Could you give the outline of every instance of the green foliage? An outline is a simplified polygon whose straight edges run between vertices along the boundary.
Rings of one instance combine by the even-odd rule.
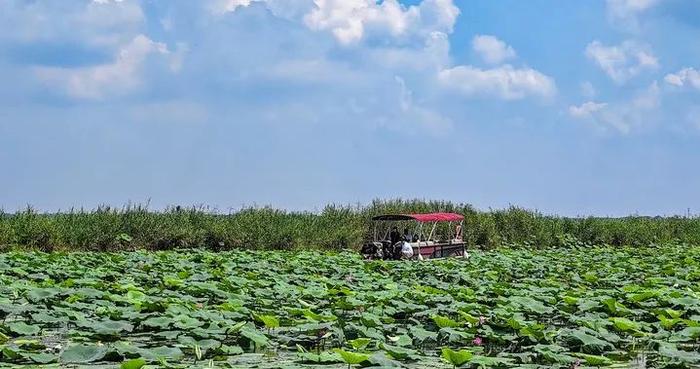
[[[261,322],[265,325],[266,328],[271,329],[279,327],[280,325],[279,319],[277,317],[270,315],[262,315],[254,314],[255,319]]]
[[[432,318],[436,325],[440,328],[452,328],[460,326],[461,325],[457,322],[447,317],[436,315],[435,314]]]
[[[617,317],[609,318],[613,323],[615,328],[620,331],[623,332],[640,331],[640,325],[636,322],[630,320],[626,318]]]
[[[371,357],[367,354],[351,352],[340,349],[333,350],[340,355],[344,362],[350,365],[356,365],[366,361]]]
[[[366,348],[372,340],[368,338],[358,338],[353,340],[348,341],[352,347],[356,350],[362,350]]]
[[[107,347],[103,345],[91,344],[86,345],[74,345],[66,348],[61,355],[61,361],[65,363],[88,363],[101,360],[107,354]]]
[[[399,213],[445,211],[461,213],[465,216],[464,238],[469,247],[491,249],[504,246],[534,248],[549,248],[553,247],[580,248],[594,245],[643,246],[672,243],[681,244],[700,244],[700,218],[671,217],[579,218],[567,218],[547,215],[516,207],[499,210],[479,211],[469,205],[438,201],[400,200],[376,201],[366,206],[327,206],[320,212],[289,212],[266,207],[250,207],[226,214],[204,207],[174,207],[161,211],[149,211],[147,206],[131,205],[118,209],[105,206],[89,211],[82,209],[71,209],[65,212],[50,214],[41,213],[30,207],[12,214],[0,212],[0,250],[12,249],[116,251],[137,249],[164,250],[184,248],[202,248],[219,251],[240,248],[265,250],[325,249],[334,250],[360,247],[363,239],[370,233],[369,221],[372,216],[384,213]],[[440,225],[437,232],[444,235],[451,231],[446,225]]]
[[[446,347],[442,349],[442,356],[445,360],[451,364],[456,367],[460,367],[469,362],[473,358],[473,353],[467,350],[462,350],[456,351]]]
[[[0,252],[0,367],[29,367],[51,363],[53,367],[88,366],[134,368],[169,367],[173,368],[226,367],[290,368],[358,366],[437,368],[450,365],[472,368],[564,368],[597,366],[626,367],[642,353],[648,368],[695,368],[700,362],[700,247],[661,245],[654,248],[610,247],[534,250],[508,248],[473,252],[471,257],[415,262],[362,261],[356,252],[280,251],[208,251],[202,250],[47,253],[41,252]]]
[[[142,358],[135,358],[137,359],[132,359],[124,362],[120,365],[120,369],[140,369],[144,366],[146,365],[146,361]]]
[[[9,330],[17,335],[24,336],[32,336],[38,334],[41,328],[35,325],[30,325],[20,321],[21,322],[14,322],[7,324]]]

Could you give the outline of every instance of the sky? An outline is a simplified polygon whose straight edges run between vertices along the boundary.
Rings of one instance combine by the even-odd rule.
[[[10,212],[30,205],[42,211],[148,202],[155,210],[171,205],[207,205],[225,212],[245,205],[316,211],[328,204],[365,204],[376,198],[418,198],[466,202],[484,210],[512,205],[568,216],[672,215],[700,212],[700,4],[696,0],[215,0],[0,0],[0,208]]]

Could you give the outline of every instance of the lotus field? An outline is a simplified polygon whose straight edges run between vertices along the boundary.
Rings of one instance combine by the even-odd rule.
[[[195,368],[344,368],[369,367],[446,368],[582,368],[586,367],[689,368],[700,366],[700,248],[685,246],[661,246],[645,248],[595,248],[540,250],[503,249],[489,252],[471,252],[471,257],[417,262],[364,262],[354,253],[327,254],[315,252],[183,251],[102,253],[34,253],[12,252],[0,255],[0,367]]]

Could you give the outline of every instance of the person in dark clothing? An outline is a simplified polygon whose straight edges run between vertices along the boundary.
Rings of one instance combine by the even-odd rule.
[[[411,234],[410,233],[408,228],[404,228],[403,235],[403,240],[406,242],[413,242],[413,238]]]
[[[388,245],[388,255],[384,254],[386,259],[397,259],[397,255],[400,255],[396,248],[400,249],[400,245],[397,245],[402,239],[401,235],[398,230],[398,226],[394,226],[390,234],[390,245]]]
[[[393,253],[394,255],[394,250],[393,246],[388,243],[388,241],[387,241],[383,243],[382,248],[382,258],[385,260],[390,260],[394,258]]]
[[[394,226],[390,234],[390,238],[391,244],[392,246],[396,244],[398,242],[402,240],[402,239],[397,227],[395,226]]]

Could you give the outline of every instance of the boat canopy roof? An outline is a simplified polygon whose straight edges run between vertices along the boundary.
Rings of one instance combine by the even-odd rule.
[[[454,213],[427,213],[423,214],[389,214],[376,216],[371,219],[377,221],[401,221],[412,220],[420,222],[437,222],[460,221],[464,219],[462,215]]]

